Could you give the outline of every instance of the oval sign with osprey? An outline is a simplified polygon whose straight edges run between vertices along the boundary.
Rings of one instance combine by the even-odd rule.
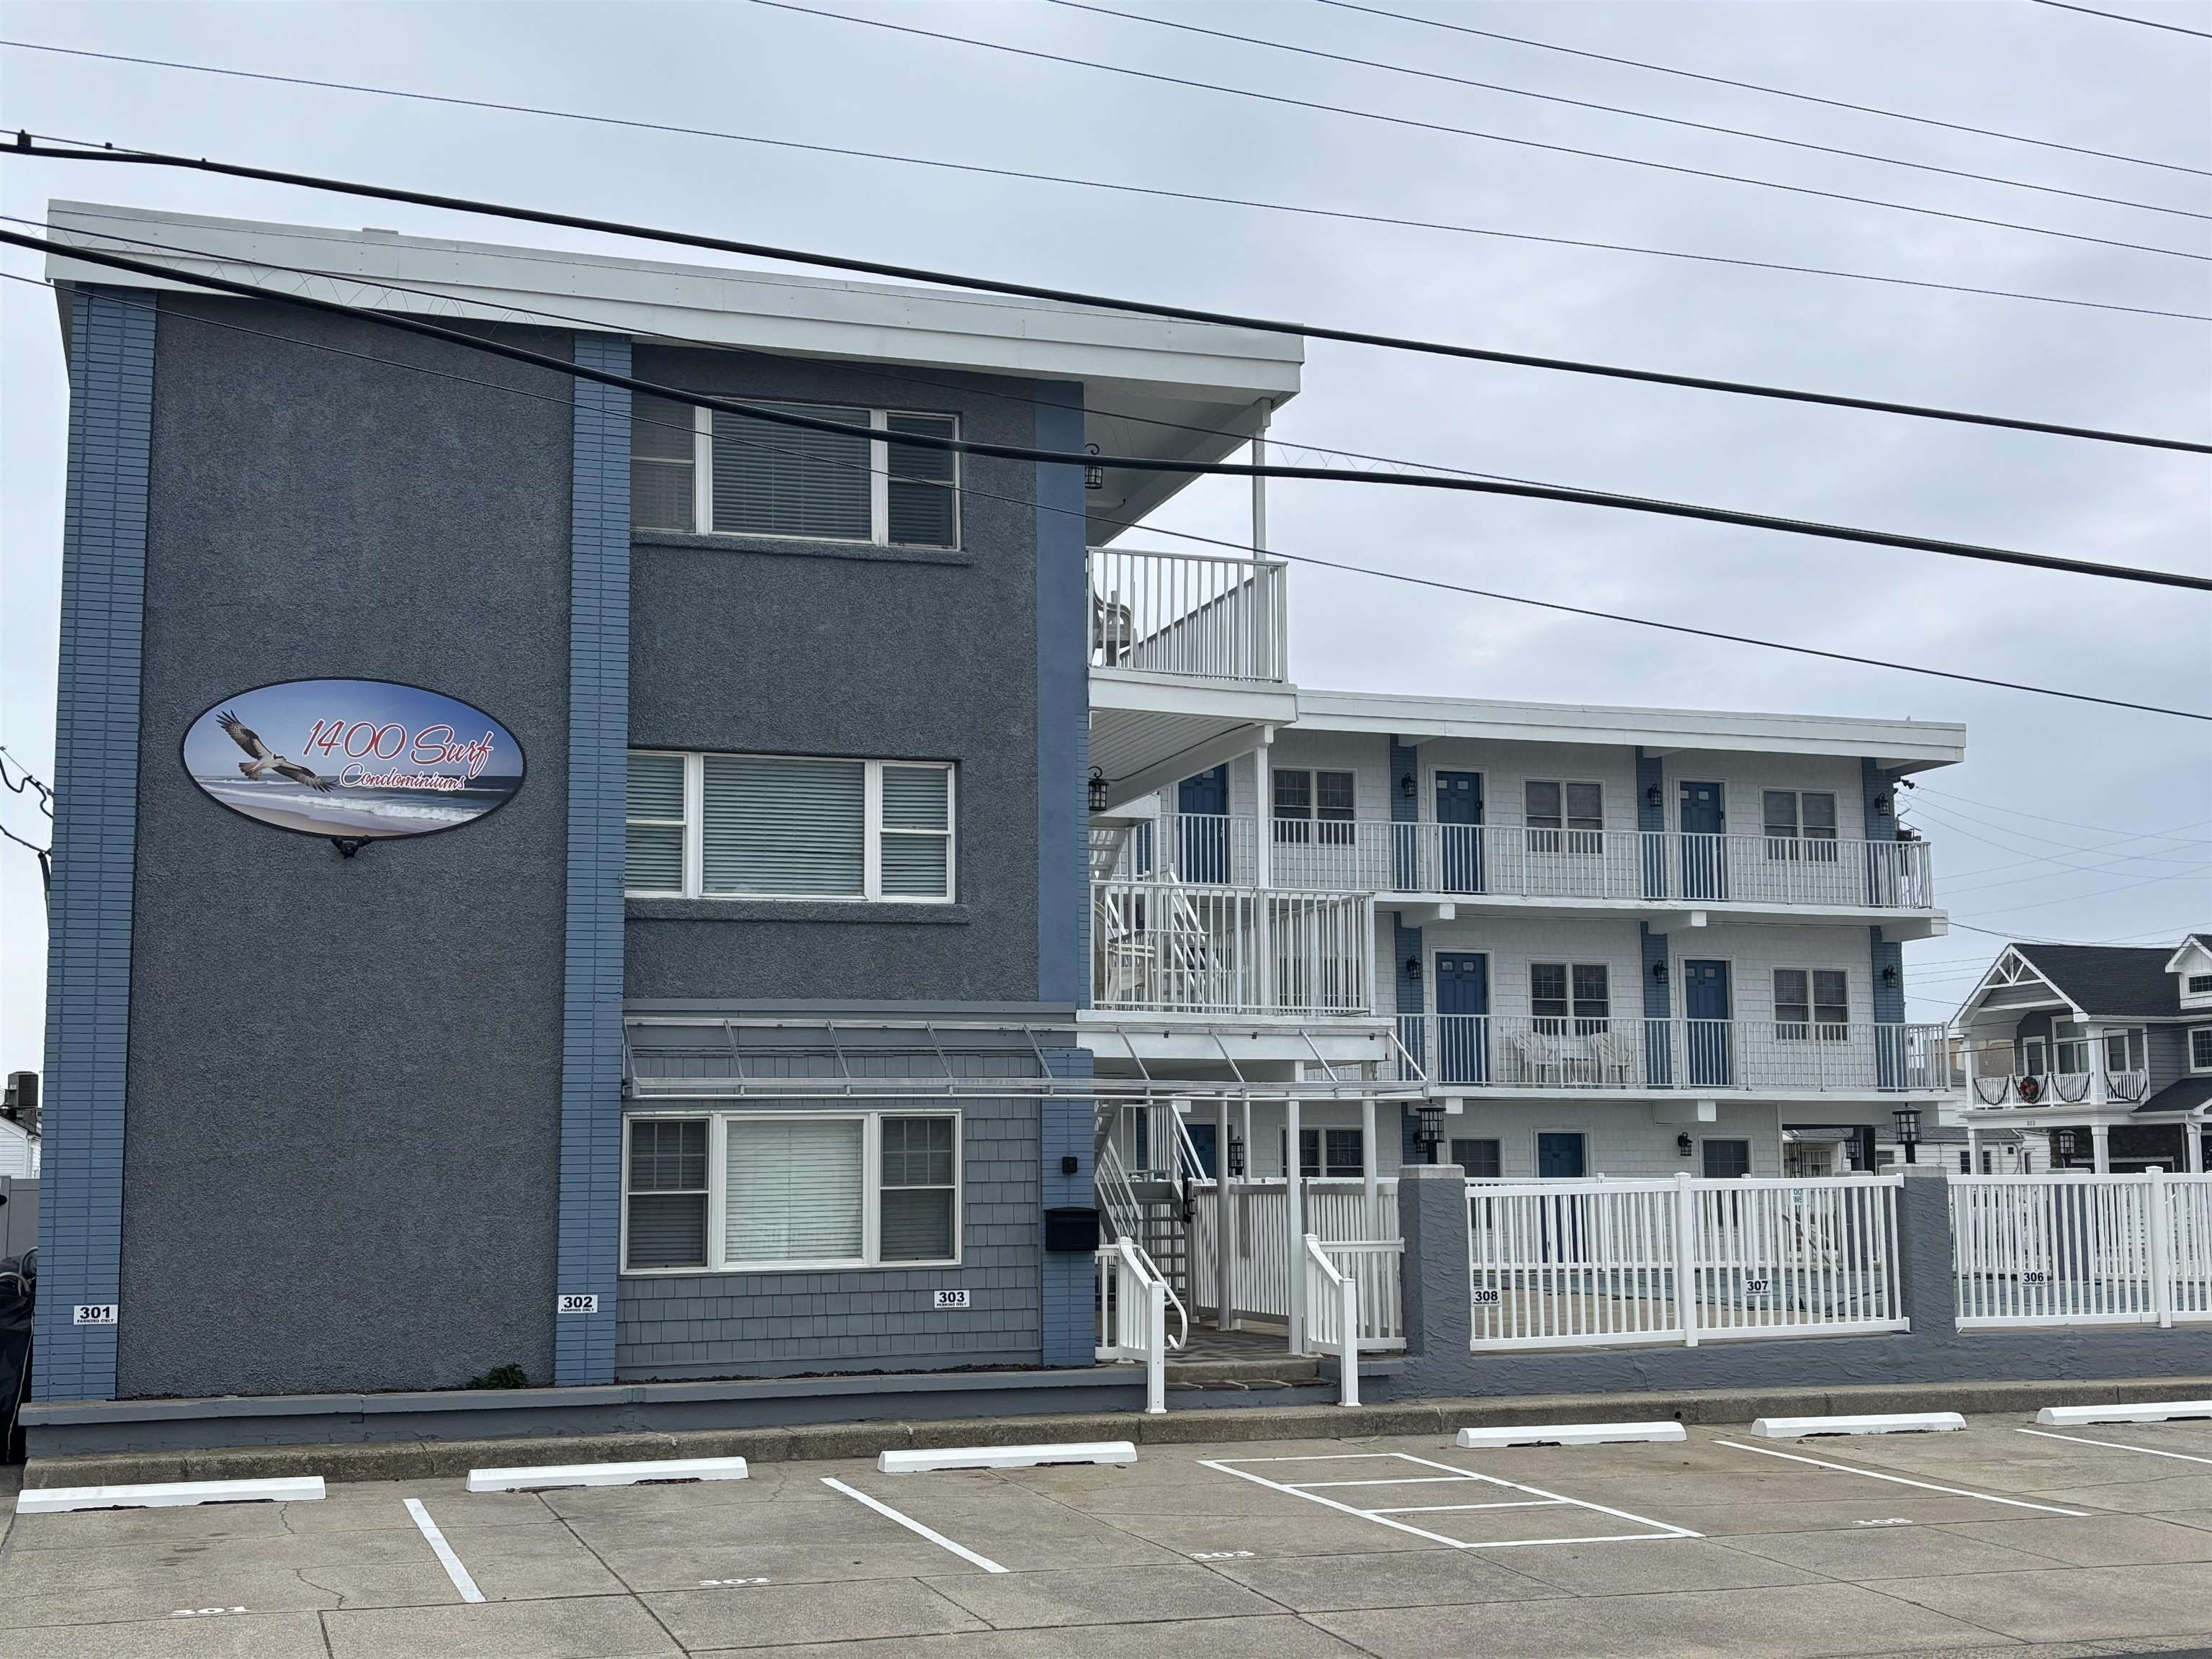
[[[438,833],[471,823],[505,805],[520,789],[526,768],[521,746],[500,722],[467,703],[417,686],[377,680],[316,678],[265,685],[223,698],[193,720],[182,742],[183,763],[194,781],[216,801],[248,817],[290,831],[331,838],[349,854],[368,841]]]

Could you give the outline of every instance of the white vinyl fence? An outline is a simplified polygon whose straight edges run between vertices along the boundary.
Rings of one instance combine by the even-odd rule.
[[[1897,1261],[1897,1196],[1903,1176],[1820,1180],[1554,1180],[1538,1182],[1468,1182],[1473,1346],[1476,1350],[1595,1346],[1904,1330]]]
[[[2155,1171],[2142,1175],[2096,1175],[2074,1172],[2003,1176],[1954,1176],[1948,1184],[1958,1321],[1960,1328],[2022,1328],[2054,1325],[2156,1324],[2212,1321],[2212,1176],[2172,1176]]]
[[[1125,1238],[1099,1249],[1096,1254],[1096,1357],[1101,1360],[1129,1360],[1143,1363],[1147,1369],[1147,1413],[1164,1413],[1168,1288],[1151,1269],[1142,1252]]]

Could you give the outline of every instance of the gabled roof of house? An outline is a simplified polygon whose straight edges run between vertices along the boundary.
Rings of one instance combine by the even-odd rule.
[[[2159,1113],[2189,1110],[2212,1100],[2212,1076],[2197,1076],[2180,1079],[2143,1101],[2134,1109],[2139,1113]]]
[[[2165,965],[2172,953],[2164,946],[2131,947],[2014,943],[2009,948],[2027,961],[2048,982],[2088,1016],[2149,1017],[2172,1016],[2179,1012],[2178,986]]]
[[[2208,957],[2212,957],[2212,933],[2192,932],[2185,935],[2181,942],[2166,961],[2166,967],[2168,972],[2180,972],[2184,959],[2193,946]]]

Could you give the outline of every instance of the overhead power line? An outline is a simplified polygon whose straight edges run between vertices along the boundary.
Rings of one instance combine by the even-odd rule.
[[[1741,635],[1498,591],[1308,555],[1270,550],[1267,558],[1592,619],[1932,678],[2193,720],[2212,721],[2212,714],[2183,710]],[[396,361],[186,312],[164,312],[154,305],[120,299],[116,302],[193,323],[405,372],[566,407],[568,400],[452,372]],[[1225,538],[1099,517],[1096,521],[1120,529],[1146,528],[1157,536],[1220,548],[1249,558],[1251,549]],[[963,493],[1090,520],[1086,509],[1062,507],[983,489],[963,481]],[[0,278],[46,289],[56,286],[43,279],[0,270]],[[459,344],[481,347],[483,341],[465,337]],[[366,321],[386,320],[380,313],[363,313]]]
[[[2209,254],[1935,208],[1498,133],[1112,64],[793,3],[789,0],[749,0],[750,3],[769,9],[1115,75],[1426,132],[1432,132],[1621,164],[1683,176],[1735,183],[1793,194],[2185,259],[2212,262]]]
[[[7,155],[188,169],[459,211],[1002,295],[1414,353],[1620,380],[2209,455],[2212,444],[1920,405],[1551,357],[1110,296],[794,249],[574,215],[153,151],[76,148],[33,141],[21,131]]]
[[[2061,0],[2034,0],[2038,3],[2101,18],[2212,40],[2212,33],[2125,14],[2106,11]]]
[[[2211,213],[2082,191],[1723,125],[1467,77],[1434,70],[1351,55],[1092,3],[1088,0],[1046,0],[1046,3],[1066,9],[1345,64],[1780,146],[2047,194],[2202,221],[2212,218]]]
[[[1601,507],[1996,562],[2211,592],[2212,579],[2177,572],[2122,566],[1616,494],[1467,477],[1226,462],[1205,463],[1149,457],[1067,453],[970,440],[902,433],[902,446],[1034,463],[1192,476],[1283,478],[1511,496]],[[458,331],[407,317],[184,270],[177,267],[10,231],[0,231],[0,241],[219,292],[377,321],[380,325],[468,344],[472,348],[607,384],[769,422],[843,436],[872,439],[871,429],[736,399],[713,397],[578,365],[519,346],[477,339]]]
[[[2091,824],[2077,821],[2058,819],[1942,790],[1917,779],[1908,781],[1915,795],[1924,794],[2011,817],[2115,836],[2131,834],[2115,826]],[[2184,839],[2177,833],[2163,833],[2130,837],[2136,839]],[[2203,823],[2212,823],[2212,819],[2179,827],[2184,830],[2203,827]]]
[[[509,102],[2,39],[3,47],[240,79],[740,143],[940,171],[1346,222],[1377,225],[1753,270],[2193,321],[2212,321],[2212,314],[1835,268],[1517,231],[1455,222],[1025,170]]]
[[[1315,0],[1315,3],[1454,33],[1498,40],[1543,51],[1892,119],[2093,157],[2199,176],[2212,176],[2211,170],[1948,120],[1565,46],[1559,44],[1344,0]]]

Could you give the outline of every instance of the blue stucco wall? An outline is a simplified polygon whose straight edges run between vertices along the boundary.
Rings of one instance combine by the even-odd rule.
[[[149,301],[80,289],[69,299],[70,416],[60,641],[53,873],[49,927],[45,1111],[40,1237],[42,1288],[37,1306],[33,1395],[40,1400],[106,1400],[115,1395],[118,1328],[73,1325],[76,1304],[120,1303],[121,1209],[130,1006],[143,601],[156,318]]]
[[[1096,1333],[1096,1263],[1087,1253],[1047,1252],[1042,1255],[1041,1328],[1043,1364],[1051,1366],[1077,1366],[1094,1364]],[[1041,1207],[1091,1207],[1097,1202],[1093,1181],[1094,1103],[1086,1097],[1051,1097],[1042,1101],[1039,1182]],[[1093,1057],[1087,1049],[1046,1049],[1047,1064],[1054,1077],[1089,1079],[1093,1073]],[[1063,1176],[1060,1164],[1066,1156],[1077,1159],[1075,1174]]]
[[[598,1295],[599,1312],[556,1316],[554,1381],[566,1385],[604,1382],[613,1379],[620,1218],[624,813],[628,739],[630,392],[579,380],[574,383],[574,461],[571,489],[568,844],[561,1123],[558,1292]],[[576,362],[623,375],[631,372],[630,342],[617,336],[578,335],[573,348]]]

